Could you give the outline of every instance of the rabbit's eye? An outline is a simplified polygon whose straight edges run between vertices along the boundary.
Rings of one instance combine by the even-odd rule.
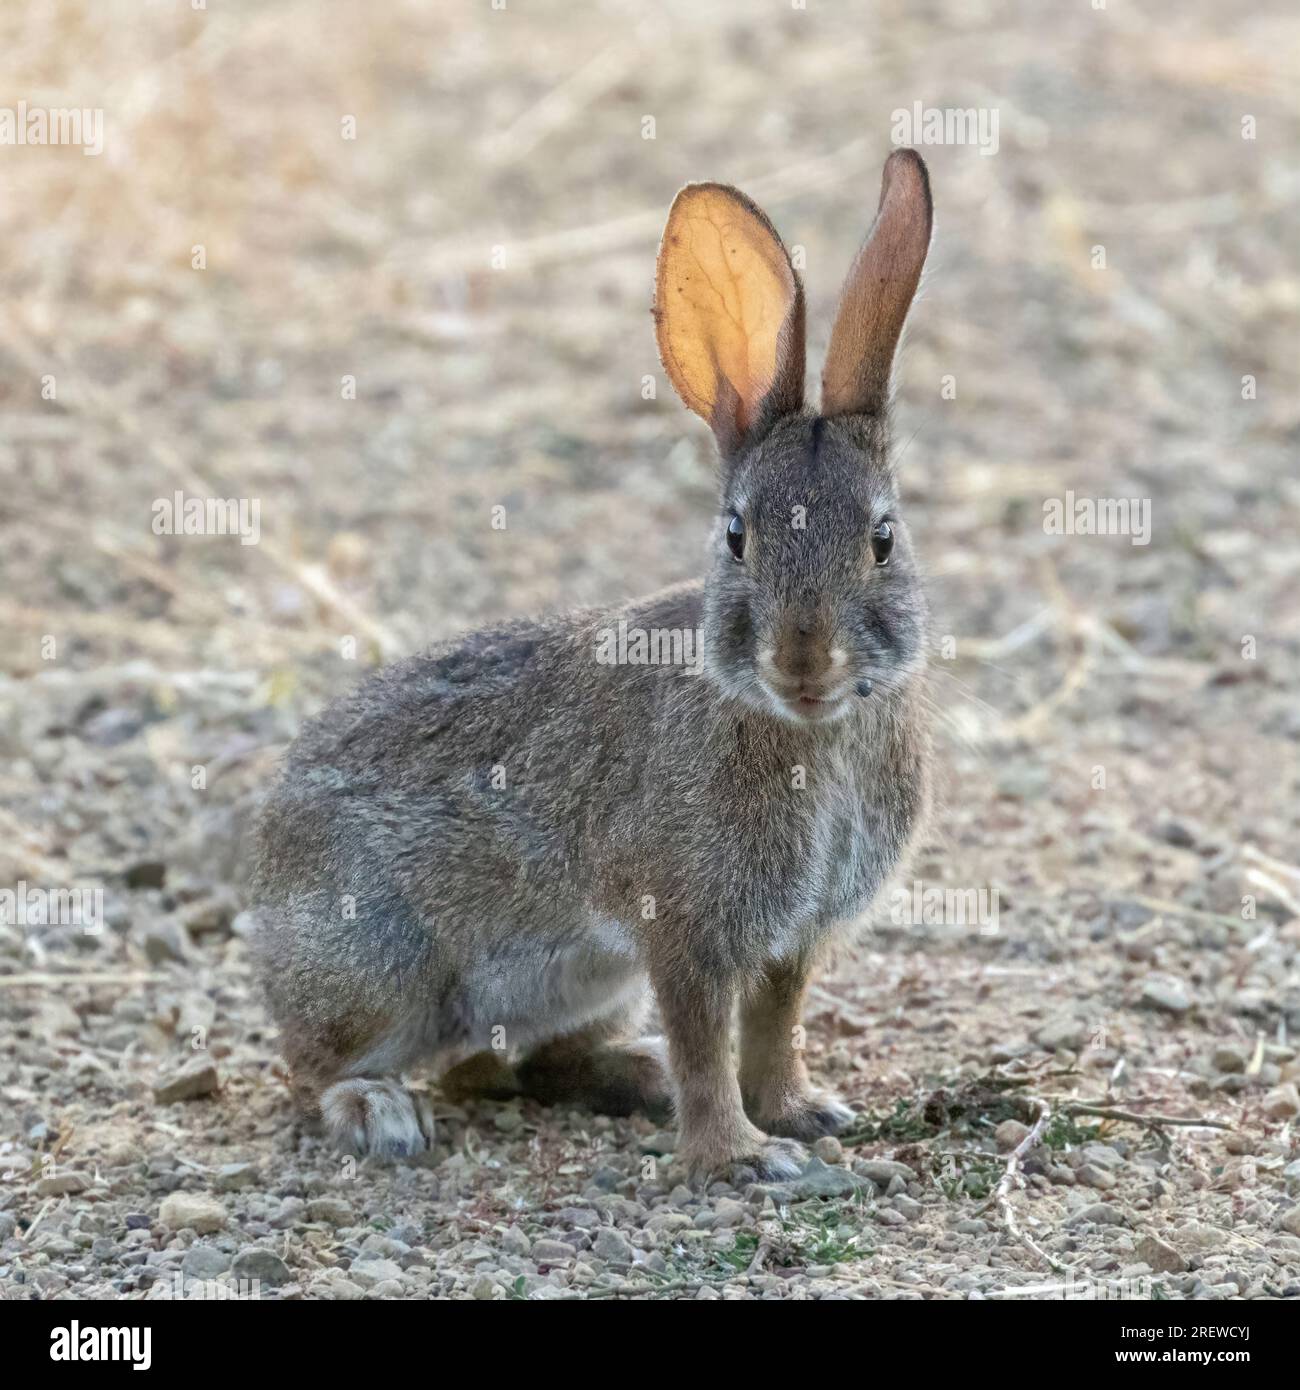
[[[726,530],[726,539],[728,547],[735,560],[739,561],[743,559],[745,544],[745,530],[743,521],[738,514],[733,514]]]
[[[894,535],[892,527],[888,521],[881,521],[871,532],[870,543],[876,565],[885,565],[889,563],[894,541]]]

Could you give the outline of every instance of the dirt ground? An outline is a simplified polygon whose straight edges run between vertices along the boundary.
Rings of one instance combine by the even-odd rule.
[[[10,920],[0,927],[0,1286],[5,1299],[211,1297],[255,1285],[262,1298],[1300,1298],[1300,469],[1297,20],[1282,0],[1225,13],[1215,4],[725,3],[684,0],[225,3],[191,6],[67,1],[0,12],[6,105],[101,108],[103,151],[0,144],[0,888],[103,890],[103,931]],[[813,995],[809,1064],[862,1111],[862,1123],[792,1186],[691,1191],[655,1124],[508,1104],[438,1105],[440,1142],[420,1164],[347,1163],[296,1128],[244,941],[243,829],[276,756],[301,722],[370,663],[497,617],[628,597],[698,573],[713,500],[711,439],[674,399],[656,358],[649,306],[656,239],[675,189],[692,178],[736,182],[804,253],[815,373],[841,278],[873,212],[895,112],[917,104],[997,113],[998,149],[928,145],[937,235],[898,381],[903,504],[930,574],[943,804],[906,886],[987,892],[997,921],[900,923],[886,904],[859,927]],[[258,501],[260,538],[156,534],[156,503],[176,494]],[[1043,506],[1068,495],[1149,504],[1150,536],[1050,534]]]

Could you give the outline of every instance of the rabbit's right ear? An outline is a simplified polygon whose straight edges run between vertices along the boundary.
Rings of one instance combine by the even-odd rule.
[[[682,401],[711,425],[724,456],[736,453],[757,426],[802,408],[805,359],[804,297],[801,284],[782,243],[763,212],[739,191],[726,185],[687,184],[674,199],[662,240],[656,268],[655,322],[661,361]]]

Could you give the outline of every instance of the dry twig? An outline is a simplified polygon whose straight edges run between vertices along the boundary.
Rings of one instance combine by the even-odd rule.
[[[1199,1117],[1178,1117],[1159,1115],[1142,1115],[1134,1112],[1083,1103],[1070,1103],[1064,1107],[1067,1115],[1083,1115],[1133,1123],[1149,1128],[1157,1128],[1163,1126],[1176,1126],[1231,1130],[1235,1127],[1229,1123],[1209,1120]]]
[[[1043,1250],[1017,1223],[1010,1199],[1012,1188],[1024,1186],[1020,1170],[1021,1161],[1040,1141],[1051,1116],[1051,1108],[1047,1102],[1035,1097],[1025,1097],[1026,1101],[1038,1109],[1037,1119],[1027,1134],[1008,1156],[1005,1170],[995,1190],[994,1199],[1009,1233],[1055,1272],[1066,1272],[1068,1267]]]

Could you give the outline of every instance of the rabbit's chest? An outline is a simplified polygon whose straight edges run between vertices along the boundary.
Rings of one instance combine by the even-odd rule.
[[[803,835],[804,859],[801,875],[810,920],[824,925],[863,909],[878,890],[883,873],[878,817],[859,768],[845,762],[834,768],[835,776],[826,787],[821,788],[811,808]]]
[[[767,823],[765,837],[770,847],[761,864],[751,863],[749,878],[755,919],[760,922],[766,946],[775,957],[811,947],[836,923],[863,911],[874,897],[894,862],[890,847],[896,839],[884,808],[873,799],[872,788],[879,785],[861,763],[848,757],[827,759],[808,769],[805,785],[765,807]]]

